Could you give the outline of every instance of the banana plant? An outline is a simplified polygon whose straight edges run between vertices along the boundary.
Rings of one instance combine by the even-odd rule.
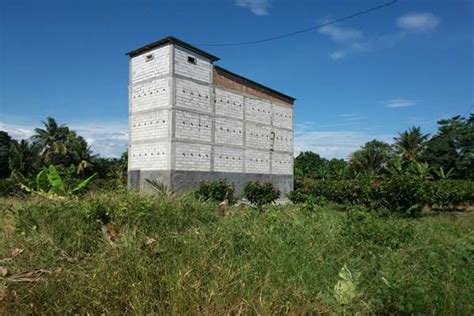
[[[410,166],[411,172],[420,178],[420,180],[424,180],[429,178],[430,171],[431,169],[428,163],[424,162],[422,163],[415,161],[413,161]]]
[[[443,167],[440,167],[439,170],[434,170],[434,172],[439,179],[447,179],[451,177],[453,173],[453,168],[451,168],[447,171],[449,172],[445,172]]]
[[[51,199],[63,199],[65,196],[77,194],[96,178],[97,174],[96,172],[90,177],[82,181],[78,184],[71,188],[66,187],[62,179],[54,165],[50,165],[48,168],[44,167],[37,175],[36,178],[27,185],[20,183],[20,187],[25,191],[36,195],[45,197]]]

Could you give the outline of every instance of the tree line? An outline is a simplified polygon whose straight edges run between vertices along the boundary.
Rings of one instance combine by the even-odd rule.
[[[439,120],[437,133],[431,136],[422,132],[420,127],[413,127],[399,134],[391,145],[375,139],[365,144],[353,153],[348,160],[323,158],[316,153],[308,151],[300,153],[295,159],[294,168],[295,178],[332,179],[351,179],[361,177],[382,176],[391,172],[395,169],[412,169],[414,173],[421,173],[429,177],[474,180],[474,113],[468,117],[456,116],[447,119]],[[59,166],[62,173],[77,178],[85,178],[96,172],[101,179],[111,178],[125,181],[127,172],[127,151],[119,158],[104,158],[93,153],[90,146],[84,138],[64,124],[58,124],[54,118],[48,117],[39,128],[35,128],[33,136],[28,139],[14,140],[6,131],[0,131],[0,178],[18,177],[31,178],[46,166],[52,165]]]
[[[474,180],[474,113],[468,117],[456,116],[446,119],[439,120],[437,133],[431,136],[422,132],[420,127],[413,127],[399,134],[394,139],[394,143],[390,144],[375,139],[366,143],[358,150],[353,153],[347,161],[342,159],[326,159],[313,152],[302,152],[296,157],[294,165],[295,177],[300,178],[327,179],[351,179],[361,177],[374,177],[387,175],[396,170],[408,170],[426,177],[435,179],[444,178]]]
[[[84,178],[96,173],[100,179],[111,178],[125,181],[127,172],[127,152],[124,152],[120,158],[105,158],[93,153],[90,146],[84,138],[64,124],[58,124],[54,118],[50,117],[42,122],[43,126],[34,129],[34,134],[28,139],[14,140],[6,131],[0,131],[0,178],[18,177],[25,178],[31,178],[46,166],[53,165],[58,166],[62,174],[78,178]]]

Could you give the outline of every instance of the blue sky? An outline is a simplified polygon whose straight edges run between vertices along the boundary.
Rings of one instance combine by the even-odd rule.
[[[75,0],[49,1],[3,0],[0,4],[0,128],[17,138],[30,136],[32,129],[49,115],[71,126],[88,139],[94,150],[104,156],[118,156],[127,146],[127,92],[128,70],[126,52],[168,35],[174,35],[190,43],[213,44],[259,39],[306,28],[390,1],[354,0],[337,1],[241,0],[165,1]],[[295,109],[295,151],[313,150],[326,157],[344,158],[365,142],[375,138],[390,142],[396,134],[413,125],[421,126],[425,132],[435,133],[437,119],[459,114],[468,115],[474,104],[473,1],[402,1],[384,9],[315,31],[280,40],[254,45],[234,47],[200,47],[221,58],[217,64],[297,98]]]

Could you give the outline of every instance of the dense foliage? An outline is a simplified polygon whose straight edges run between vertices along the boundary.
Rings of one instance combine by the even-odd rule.
[[[102,158],[93,154],[90,147],[84,138],[63,124],[58,124],[54,118],[48,117],[41,128],[35,128],[33,136],[28,140],[13,140],[5,131],[0,131],[0,178],[33,178],[40,170],[53,164],[64,177],[66,181],[90,177],[93,173],[97,173],[100,179],[118,179],[122,181],[126,180],[127,162],[127,153],[125,152],[120,159],[116,158]]]
[[[235,189],[233,185],[228,183],[222,180],[220,181],[201,182],[195,192],[196,197],[205,201],[209,201],[220,202],[226,200],[231,203],[234,202],[234,193]]]
[[[251,203],[258,207],[275,202],[280,196],[280,191],[273,186],[271,182],[249,182],[244,186],[243,196]]]
[[[353,153],[348,162],[342,160],[321,158],[318,154],[311,152],[302,152],[295,159],[294,165],[295,169],[295,177],[301,178],[324,179],[351,179],[389,175],[391,170],[400,159],[402,164],[418,162],[422,164],[426,163],[433,178],[443,178],[448,177],[456,179],[474,180],[474,113],[467,118],[459,116],[448,119],[438,121],[438,132],[430,138],[428,134],[423,134],[419,127],[413,127],[395,137],[392,145],[376,140],[372,140]]]
[[[473,213],[427,216],[415,220],[395,217],[381,218],[355,208],[346,207],[346,213],[333,206],[317,207],[310,205],[265,206],[263,213],[245,205],[231,206],[227,215],[217,211],[217,203],[200,202],[188,194],[181,197],[144,196],[130,192],[114,192],[53,201],[33,198],[0,200],[0,253],[2,273],[0,277],[0,315],[19,314],[181,314],[423,314],[472,315],[474,311],[474,272],[472,268],[472,233]],[[116,233],[109,240],[103,232],[112,227]]]
[[[410,175],[404,174],[378,179],[371,181],[366,179],[338,180],[318,180],[306,179],[297,183],[297,189],[288,196],[295,203],[305,202],[312,197],[321,197],[340,204],[357,205],[363,205],[374,211],[381,211],[385,210],[412,216],[419,216],[422,210],[426,205],[438,210],[454,210],[460,207],[474,204],[474,182],[462,180],[448,180],[430,181],[422,180]]]

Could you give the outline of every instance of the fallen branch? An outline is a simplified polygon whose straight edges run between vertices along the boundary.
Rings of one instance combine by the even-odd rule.
[[[44,275],[53,273],[49,270],[40,269],[34,271],[16,274],[10,276],[5,280],[12,283],[27,283],[38,282]]]

